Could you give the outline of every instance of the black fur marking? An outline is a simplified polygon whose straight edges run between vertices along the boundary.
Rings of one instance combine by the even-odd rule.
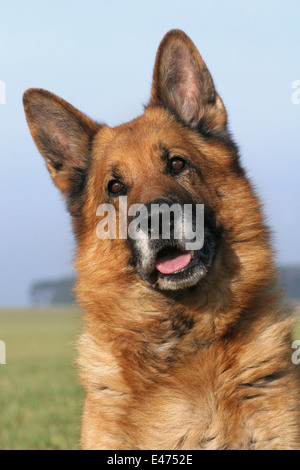
[[[76,167],[72,169],[72,175],[70,176],[71,184],[67,199],[68,210],[73,217],[77,218],[81,216],[82,208],[84,201],[85,192],[88,175],[89,167],[83,168]]]
[[[117,165],[113,165],[110,170],[111,175],[112,179],[114,179],[122,181],[122,177],[120,173],[119,169]]]
[[[282,371],[276,371],[276,372],[269,374],[261,378],[260,381],[264,382],[265,386],[284,377],[285,375],[286,374]]]
[[[51,161],[51,164],[55,170],[60,171],[63,169],[64,165],[63,163],[54,161]]]
[[[199,134],[206,140],[213,143],[223,143],[232,153],[234,155],[232,169],[239,174],[244,175],[244,171],[241,167],[239,163],[238,147],[233,138],[230,132],[227,128],[224,130],[210,130],[206,123],[205,118],[202,118],[196,128],[192,127],[180,118],[176,111],[170,107],[160,104],[152,104],[145,107],[145,108],[159,108],[164,110],[170,114],[181,126],[191,131],[193,131]]]
[[[97,133],[89,134],[88,149],[88,155],[86,159],[86,163],[84,167],[73,167],[71,171],[70,178],[71,183],[69,191],[67,197],[67,206],[69,211],[71,215],[74,219],[79,219],[82,214],[82,209],[85,199],[86,193],[86,189],[91,163],[91,158],[93,147],[94,138]],[[74,222],[74,226],[75,234],[78,233],[78,229],[82,228],[78,220]]]
[[[168,163],[170,155],[170,153],[168,149],[161,143],[160,142],[159,147],[160,157],[162,162],[164,166],[164,174],[168,174]]]
[[[241,390],[243,389],[248,390],[246,389],[252,390],[257,392],[252,394],[251,395],[242,397],[242,399],[246,400],[247,399],[252,399],[261,396],[261,393],[258,393],[259,390],[263,390],[267,388],[272,385],[272,383],[283,378],[285,374],[284,373],[283,371],[277,371],[275,372],[261,377],[253,381],[254,382],[244,383],[240,384],[238,388]]]
[[[183,309],[176,309],[172,315],[171,318],[171,324],[172,330],[175,334],[176,337],[181,337],[188,333],[193,327],[194,323],[193,319],[189,316],[185,314]]]
[[[260,394],[255,394],[251,395],[243,396],[242,399],[244,401],[252,400],[258,398],[260,398],[264,395]]]

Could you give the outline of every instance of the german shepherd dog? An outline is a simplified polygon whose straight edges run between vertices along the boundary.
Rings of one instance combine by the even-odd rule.
[[[241,166],[237,148],[228,131],[226,110],[203,60],[190,38],[182,31],[172,30],[163,38],[156,56],[150,100],[142,116],[114,128],[95,122],[60,98],[43,89],[28,89],[24,95],[24,107],[31,134],[45,161],[53,181],[65,197],[72,219],[78,247],[76,265],[78,276],[75,293],[85,313],[83,320],[84,330],[79,342],[79,360],[82,380],[86,393],[82,422],[81,446],[85,449],[300,449],[299,374],[291,359],[291,342],[292,316],[282,300],[268,232],[264,222],[260,204]],[[204,244],[198,249],[186,250],[184,243],[188,240],[172,237],[175,222],[170,218],[170,238],[141,238],[120,237],[100,239],[95,232],[100,220],[97,211],[100,204],[111,204],[118,216],[121,196],[126,197],[128,206],[139,204],[151,209],[158,202],[168,206],[204,205]]]

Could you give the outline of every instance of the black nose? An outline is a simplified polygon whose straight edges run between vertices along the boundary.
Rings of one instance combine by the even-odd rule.
[[[150,202],[145,205],[148,215],[148,235],[150,238],[163,239],[169,238],[172,239],[174,238],[174,232],[175,222],[182,223],[182,215],[183,205],[176,201],[169,198],[158,198]]]

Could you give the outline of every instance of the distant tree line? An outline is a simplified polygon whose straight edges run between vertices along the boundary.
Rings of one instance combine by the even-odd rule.
[[[51,281],[51,280],[34,283],[30,290],[30,297],[32,305],[46,305],[69,304],[75,303],[75,300],[73,290],[75,278],[67,278]],[[288,297],[295,300],[300,300],[300,266],[285,266],[280,268],[280,282],[285,290]]]
[[[282,266],[279,271],[280,273],[280,283],[284,288],[288,297],[291,299],[300,300],[300,266]]]
[[[74,299],[73,289],[75,278],[63,278],[65,279],[52,280],[48,280],[37,282],[33,284],[30,290],[30,297],[32,305],[50,305],[67,304],[71,304],[75,303],[75,297]]]

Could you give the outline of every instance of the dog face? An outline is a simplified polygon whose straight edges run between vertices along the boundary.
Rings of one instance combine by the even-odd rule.
[[[139,203],[145,209],[146,231],[140,230],[135,238],[129,237],[126,242],[129,254],[128,261],[130,267],[148,284],[161,290],[176,290],[195,285],[206,273],[213,260],[221,230],[216,227],[216,222],[200,167],[205,167],[205,158],[202,154],[192,132],[187,133],[185,128],[165,110],[150,107],[141,118],[116,129],[103,128],[98,134],[94,161],[91,172],[95,177],[92,194],[96,194],[96,187],[102,189],[97,202],[113,204],[119,217],[119,198],[126,196],[128,208]],[[165,207],[166,211],[173,207],[181,209],[179,224],[183,224],[183,211],[186,206],[191,208],[190,222],[194,234],[196,230],[196,204],[203,204],[205,208],[205,233],[203,246],[198,249],[185,249],[189,240],[182,226],[182,237],[175,238],[174,234],[176,217],[173,210],[169,215],[169,234],[165,238],[162,228],[162,221],[158,220],[159,232],[155,238],[151,238],[151,226],[156,217],[161,217],[157,210]],[[132,221],[129,216],[128,224]]]
[[[126,124],[113,128],[94,122],[60,98],[44,90],[30,88],[24,95],[24,106],[30,130],[38,148],[46,160],[46,165],[55,184],[65,196],[72,217],[80,251],[88,259],[95,258],[91,264],[101,270],[101,262],[116,262],[116,273],[126,273],[128,279],[136,276],[149,287],[162,291],[183,291],[202,282],[218,263],[225,271],[229,256],[228,246],[257,227],[256,203],[238,160],[237,150],[227,131],[227,115],[222,101],[215,89],[210,73],[193,43],[182,31],[169,31],[161,43],[156,56],[150,102],[142,116]],[[116,214],[120,216],[120,202],[126,195],[128,208],[138,204],[147,209],[142,219],[149,224],[134,239],[100,240],[96,238],[97,206],[108,203],[115,208]],[[204,244],[196,249],[186,247],[193,241],[186,229],[188,225],[192,234],[197,228],[197,205],[204,205]],[[161,207],[169,214],[169,237],[164,237]],[[183,215],[186,204],[191,210],[187,225],[183,216],[177,220],[174,214],[176,207]],[[151,238],[151,222],[157,220],[159,229],[156,238]],[[245,221],[241,221],[241,213],[248,202],[250,210],[254,204],[256,211],[249,210]],[[175,238],[175,224],[178,220],[182,230],[182,238]],[[127,226],[138,217],[141,221],[141,212],[127,218]],[[238,204],[243,194],[243,205]]]

